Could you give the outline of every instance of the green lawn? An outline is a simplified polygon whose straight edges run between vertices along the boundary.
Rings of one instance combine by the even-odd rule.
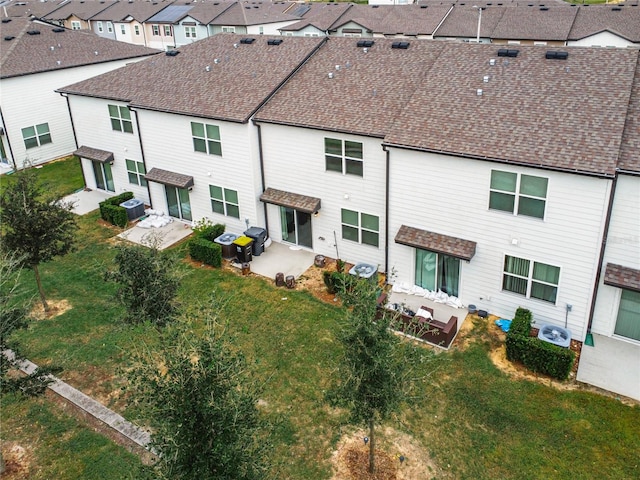
[[[486,332],[487,325],[477,325],[471,334],[473,341],[466,350],[439,354],[427,368],[436,368],[438,373],[419,383],[418,396],[388,425],[413,437],[419,446],[432,457],[435,467],[433,477],[455,479],[547,479],[638,478],[640,442],[640,408],[627,406],[611,398],[580,391],[559,391],[541,384],[512,379],[497,369],[487,356],[494,342]],[[309,294],[274,288],[270,281],[209,269],[194,268],[185,262],[181,301],[186,309],[207,301],[213,291],[231,295],[220,316],[228,322],[227,327],[265,382],[265,414],[277,424],[272,433],[276,451],[271,459],[275,479],[327,479],[331,477],[330,455],[346,426],[344,414],[328,408],[323,393],[330,381],[339,347],[333,337],[345,310],[321,302]],[[127,352],[141,343],[154,343],[156,331],[143,327],[125,327],[117,321],[122,309],[113,301],[113,287],[102,280],[104,269],[111,264],[115,250],[109,239],[118,231],[98,225],[96,213],[81,218],[81,239],[78,250],[41,268],[45,290],[52,301],[68,300],[73,308],[53,319],[38,321],[19,335],[28,357],[36,363],[54,363],[65,368],[61,377],[133,420],[144,413],[126,408],[126,403],[118,394]],[[28,444],[37,443],[39,478],[84,478],[119,479],[137,463],[126,451],[98,437],[58,411],[58,406],[42,399],[19,404],[10,402],[3,405],[2,439]],[[23,278],[30,295],[36,294],[32,275],[27,271]],[[37,425],[35,437],[30,425]]]

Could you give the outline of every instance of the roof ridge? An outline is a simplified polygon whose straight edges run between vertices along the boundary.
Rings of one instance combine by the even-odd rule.
[[[0,60],[0,65],[3,65],[10,56],[20,42],[24,35],[29,30],[33,23],[25,23],[25,25],[19,34],[12,40],[12,44],[6,51],[4,56]]]

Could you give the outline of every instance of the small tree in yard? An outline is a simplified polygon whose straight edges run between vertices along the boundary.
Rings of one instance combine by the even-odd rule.
[[[344,349],[333,388],[329,392],[329,400],[333,403],[347,408],[351,415],[351,422],[368,426],[369,466],[369,473],[375,473],[375,424],[383,421],[399,409],[403,401],[409,398],[412,387],[417,379],[415,368],[426,367],[425,362],[429,354],[424,350],[409,344],[403,345],[398,338],[389,328],[392,321],[390,316],[384,315],[376,320],[378,289],[368,281],[363,279],[356,281],[350,281],[339,287],[339,293],[349,310],[346,323],[338,335],[339,340]]]
[[[147,321],[159,326],[164,326],[175,317],[178,306],[176,298],[180,282],[180,278],[177,269],[177,261],[174,256],[161,252],[154,246],[149,247],[125,244],[116,247],[118,251],[115,258],[117,270],[105,272],[105,280],[118,283],[117,297],[126,308],[125,321],[132,323],[140,323]]]
[[[264,478],[265,466],[265,448],[263,422],[257,409],[258,392],[248,375],[244,358],[217,329],[214,316],[205,310],[206,327],[204,333],[194,332],[189,323],[175,322],[163,331],[160,346],[157,350],[140,350],[133,355],[133,364],[128,375],[131,402],[138,407],[153,429],[151,446],[158,453],[159,459],[156,468],[162,478],[174,479],[251,480]]]
[[[63,201],[60,197],[50,194],[39,181],[35,171],[31,169],[24,169],[15,174],[16,180],[5,186],[0,196],[0,208],[2,216],[3,240],[3,250],[14,253],[16,258],[20,258],[23,266],[33,269],[41,301],[46,313],[49,309],[40,277],[39,266],[57,256],[64,256],[74,248],[75,234],[77,228],[75,216],[72,212],[72,203]]]

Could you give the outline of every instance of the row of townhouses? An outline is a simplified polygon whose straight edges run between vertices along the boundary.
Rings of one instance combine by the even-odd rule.
[[[341,36],[367,38],[383,37],[437,39],[507,44],[540,44],[547,45],[612,46],[621,47],[640,44],[640,9],[637,1],[619,5],[571,5],[559,0],[517,0],[469,2],[425,0],[409,5],[393,5],[337,3],[244,0],[169,1],[130,0],[126,1],[78,0],[47,2],[11,0],[5,10],[9,16],[32,15],[70,29],[87,29],[103,37],[164,50],[175,48],[220,33],[233,33],[254,35],[317,36]]]
[[[206,218],[240,234],[249,224],[266,228],[271,239],[333,257],[374,264],[394,281],[443,291],[509,319],[519,305],[533,310],[537,322],[569,327],[574,338],[583,342],[588,332],[609,343],[640,348],[640,72],[638,49],[495,45],[406,39],[216,35],[164,54],[134,44],[126,55],[95,61],[117,42],[79,31],[63,30],[40,21],[27,22],[20,32],[14,18],[15,39],[2,41],[2,140],[10,144],[13,160],[51,158],[56,148],[79,156],[87,187],[114,194],[132,190],[139,200],[188,224]],[[60,55],[71,45],[87,50],[74,67],[63,68]],[[634,369],[640,381],[640,367],[614,361],[606,364],[603,381],[621,369]],[[52,127],[69,118],[70,140]],[[640,398],[637,385],[618,393]],[[60,99],[58,104],[45,99],[46,91]]]

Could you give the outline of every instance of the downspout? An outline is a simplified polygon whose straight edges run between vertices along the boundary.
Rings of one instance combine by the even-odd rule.
[[[385,255],[384,253],[385,261],[384,269],[385,277],[385,281],[388,285],[389,249],[389,207],[390,185],[390,152],[384,144],[382,147],[386,154],[385,188]]]
[[[261,129],[261,125],[257,122],[253,121],[254,125],[257,127],[258,137],[259,159],[260,170],[261,182],[261,191],[264,192],[266,187],[265,175],[264,170],[264,164],[263,151]],[[264,201],[263,204],[265,222],[265,226],[268,235],[269,229],[267,210],[267,205]]]
[[[79,148],[77,138],[72,112],[70,106],[69,96],[63,93],[60,93],[61,96],[65,98],[69,115],[71,122],[72,131],[76,150]],[[79,161],[83,177],[84,185],[85,189],[87,186],[87,182],[86,180],[84,168],[82,168],[82,160],[79,156],[77,161]]]
[[[148,47],[147,43],[146,34],[146,24],[140,24],[140,25],[142,28],[143,38],[145,47]]]
[[[591,329],[595,310],[595,306],[597,298],[597,293],[601,276],[602,267],[603,267],[605,251],[613,206],[618,176],[617,172],[612,181],[611,191],[608,204],[599,257],[591,303],[589,318],[587,328],[587,332],[585,338],[585,344],[593,346],[593,340],[591,334]],[[586,341],[589,337],[590,341]]]
[[[6,142],[11,156],[12,164],[13,162],[14,171],[18,170],[16,162],[15,156],[12,149],[11,144],[7,130],[7,126],[4,120],[4,118],[1,107],[0,108],[0,119],[2,123],[2,125],[4,129],[4,133],[6,138]]]
[[[134,113],[136,120],[136,130],[137,130],[140,149],[143,165],[144,165],[145,173],[147,172],[147,166],[144,151],[140,128],[139,123],[139,118],[136,110],[129,108],[130,111]],[[150,188],[148,180],[146,186],[149,198],[150,208],[153,208],[152,198]]]

